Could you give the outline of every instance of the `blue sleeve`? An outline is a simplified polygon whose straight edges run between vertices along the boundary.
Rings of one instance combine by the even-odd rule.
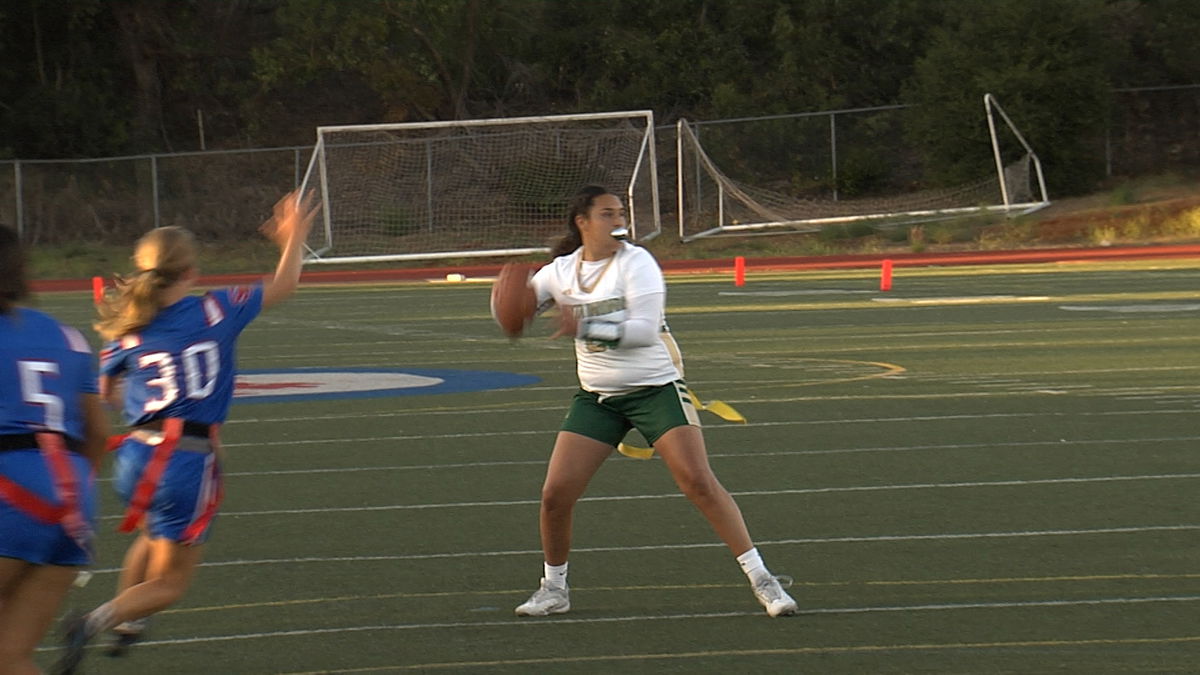
[[[101,348],[100,355],[100,362],[99,371],[101,375],[112,377],[118,377],[124,374],[127,369],[126,356],[127,352],[121,349],[121,345],[118,339],[107,343]]]
[[[225,319],[231,321],[236,332],[240,332],[261,313],[263,300],[264,288],[262,282],[247,286],[239,286],[210,291],[205,297],[205,301],[215,301],[221,309]]]

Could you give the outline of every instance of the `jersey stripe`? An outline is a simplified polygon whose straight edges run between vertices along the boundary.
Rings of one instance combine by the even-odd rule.
[[[218,302],[210,295],[205,295],[203,299],[203,304],[207,325],[211,327],[216,325],[224,319],[224,313]]]
[[[91,348],[87,341],[77,329],[59,324],[69,346],[73,351],[87,354],[91,354]]]

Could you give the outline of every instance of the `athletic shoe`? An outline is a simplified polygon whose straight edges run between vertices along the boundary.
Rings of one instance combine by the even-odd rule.
[[[790,587],[792,583],[792,578],[784,576],[768,576],[752,586],[756,597],[766,610],[769,616],[773,617],[794,615],[797,611],[797,604],[784,589],[785,585]],[[781,585],[781,580],[786,583]]]
[[[116,626],[111,630],[112,636],[106,650],[107,655],[113,657],[123,656],[133,645],[142,639],[146,624],[146,619],[127,621]]]
[[[516,607],[515,611],[518,616],[545,616],[551,614],[558,614],[567,612],[570,608],[569,595],[569,590],[566,586],[561,587],[551,586],[544,577],[540,583],[540,588],[534,592],[528,601]]]
[[[77,672],[78,667],[84,656],[84,650],[91,637],[86,631],[87,615],[75,613],[67,616],[63,621],[64,631],[64,638],[63,653],[51,671],[55,675],[72,675]]]

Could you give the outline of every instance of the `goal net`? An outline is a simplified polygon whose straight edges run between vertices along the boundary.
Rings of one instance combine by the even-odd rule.
[[[676,179],[679,234],[682,241],[729,233],[808,232],[829,226],[864,221],[881,228],[994,211],[1016,216],[1049,205],[1039,159],[991,95],[986,95],[985,108],[994,162],[981,153],[978,178],[949,186],[923,188],[935,182],[922,165],[919,149],[906,147],[901,106],[739,120],[707,126],[680,120],[676,126]]]
[[[309,242],[308,261],[330,263],[516,255],[547,251],[552,240],[566,232],[565,212],[569,199],[585,184],[599,184],[625,197],[631,238],[644,241],[660,233],[653,116],[650,110],[606,113],[414,123],[322,127],[301,188],[317,190],[322,200],[322,210]]]

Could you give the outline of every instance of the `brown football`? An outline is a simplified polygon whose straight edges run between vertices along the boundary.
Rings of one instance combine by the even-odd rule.
[[[492,288],[491,297],[491,314],[505,335],[511,338],[520,337],[533,318],[536,311],[536,294],[528,282],[533,271],[529,264],[509,263],[502,267]]]

